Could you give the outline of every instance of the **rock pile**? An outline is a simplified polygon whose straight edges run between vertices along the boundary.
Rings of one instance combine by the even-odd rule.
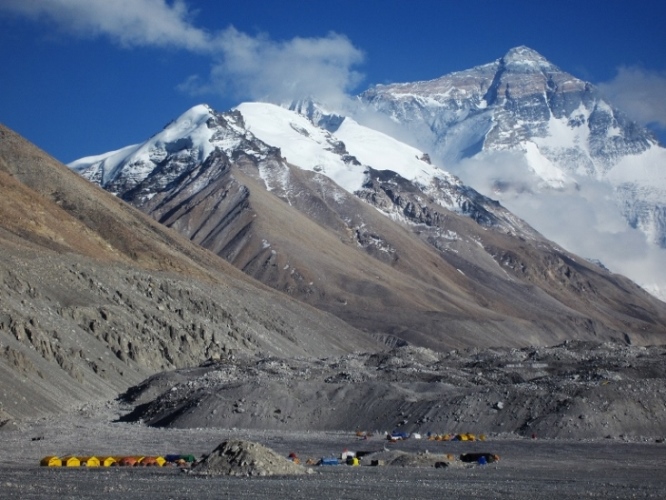
[[[256,476],[286,475],[305,474],[307,469],[279,455],[274,451],[258,443],[240,440],[232,440],[223,442],[197,465],[193,468],[194,473],[205,475]]]

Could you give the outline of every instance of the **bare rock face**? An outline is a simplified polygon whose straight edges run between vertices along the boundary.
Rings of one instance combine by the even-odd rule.
[[[285,457],[280,456],[274,451],[258,443],[240,440],[224,441],[197,465],[193,468],[193,473],[205,475],[256,476],[291,475],[306,474],[306,469]]]

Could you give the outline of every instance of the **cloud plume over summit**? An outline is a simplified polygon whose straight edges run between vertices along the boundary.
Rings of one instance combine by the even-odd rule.
[[[620,67],[614,79],[599,85],[600,89],[616,105],[628,113],[631,117],[644,125],[655,125],[662,130],[666,131],[666,72],[649,71],[638,67]]]
[[[492,151],[447,166],[451,172],[460,176],[463,181],[491,198],[497,199],[512,212],[518,214],[528,223],[542,234],[566,249],[583,257],[600,262],[607,268],[630,277],[655,295],[662,299],[666,298],[666,292],[661,284],[666,283],[666,249],[650,244],[642,232],[629,226],[614,199],[613,187],[608,182],[572,175],[574,183],[562,189],[545,189],[540,186],[539,179],[533,174],[524,158],[518,153],[506,151]]]

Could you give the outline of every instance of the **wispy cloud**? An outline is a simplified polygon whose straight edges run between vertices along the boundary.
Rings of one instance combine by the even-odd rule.
[[[340,100],[361,81],[362,75],[352,68],[363,61],[363,53],[352,44],[347,37],[334,33],[318,38],[295,38],[285,41],[274,41],[266,35],[250,36],[233,28],[229,28],[218,34],[215,42],[218,58],[213,67],[208,84],[209,88],[221,90],[230,87],[238,94],[243,94],[247,97],[280,102],[286,100],[311,96],[328,102]]]
[[[655,291],[661,286],[661,296],[666,297],[663,285],[666,281],[666,250],[650,243],[642,232],[629,226],[616,201],[613,188],[609,183],[588,178],[575,178],[576,183],[560,190],[542,188],[538,179],[530,170],[525,159],[520,154],[509,152],[489,152],[479,157],[465,160],[457,164],[447,166],[466,183],[492,198],[497,199],[507,208],[521,217],[545,236],[570,251],[585,258],[598,260],[614,272],[625,275],[648,289]],[[502,181],[503,190],[498,191],[498,180]]]
[[[651,71],[638,67],[619,67],[616,76],[610,81],[598,85],[601,91],[618,107],[624,111],[632,118],[644,125],[653,124],[666,131],[666,72]]]
[[[198,53],[210,54],[212,68],[209,75],[192,75],[185,79],[180,89],[188,92],[202,94],[218,93],[227,94],[231,91],[238,98],[280,101],[310,97],[326,100],[340,100],[361,81],[363,75],[352,69],[363,61],[363,53],[343,35],[331,33],[319,38],[295,38],[284,41],[275,41],[265,34],[251,36],[229,26],[212,32],[196,27],[194,14],[183,0],[175,0],[170,3],[165,0],[2,0],[0,10],[38,21],[54,23],[63,31],[82,36],[104,36],[125,47],[149,46],[158,47],[174,47]]]
[[[193,16],[182,0],[176,0],[170,4],[161,0],[4,0],[0,4],[0,9],[38,21],[52,22],[65,31],[87,36],[106,36],[124,46],[172,46],[199,51],[206,50],[211,36],[191,23]]]

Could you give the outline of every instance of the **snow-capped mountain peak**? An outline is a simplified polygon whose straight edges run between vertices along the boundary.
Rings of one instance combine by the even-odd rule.
[[[563,206],[558,212],[566,214],[574,199],[594,214],[595,206],[606,206],[606,195],[592,204],[589,200],[603,192],[611,192],[616,205],[615,214],[599,214],[596,219],[625,218],[627,231],[638,229],[655,245],[666,248],[666,176],[662,173],[666,160],[666,149],[660,146],[649,131],[632,121],[605,98],[595,86],[562,70],[528,47],[520,46],[512,49],[494,62],[449,74],[428,82],[415,82],[376,86],[360,95],[362,102],[409,130],[423,141],[419,146],[432,152],[434,158],[469,183],[470,175],[479,180],[474,186],[485,193],[500,197],[506,205],[556,241],[557,236],[538,221],[546,221],[553,227],[552,202],[544,203],[547,213],[538,214],[533,208],[540,203],[539,196],[552,196],[555,190],[563,192]],[[641,266],[623,264],[628,260],[620,256],[613,258],[606,252],[592,256],[589,251],[590,246],[569,246],[570,250],[600,259],[616,271],[625,273],[644,284],[655,274],[647,272],[642,279],[634,271]],[[572,223],[563,219],[557,226],[559,231]],[[474,165],[474,172],[466,171],[466,165]],[[575,244],[589,240],[574,237]],[[528,196],[536,197],[533,202],[525,202]],[[497,160],[503,154],[505,161]]]
[[[526,46],[519,46],[511,49],[499,60],[504,68],[513,71],[522,72],[545,71],[559,71],[559,69],[551,63],[544,57],[536,51]]]
[[[250,102],[241,104],[232,111],[219,113],[204,105],[193,107],[144,143],[103,155],[84,158],[69,165],[85,177],[140,207],[162,203],[173,186],[186,184],[189,194],[206,189],[211,178],[224,174],[227,164],[238,159],[240,155],[250,158],[267,189],[288,199],[292,191],[289,170],[293,166],[330,179],[346,194],[368,200],[385,197],[388,190],[390,201],[383,202],[381,210],[389,217],[409,223],[427,223],[434,217],[433,210],[449,211],[470,217],[483,226],[492,226],[505,233],[520,233],[527,238],[536,235],[531,229],[500,206],[462,183],[458,178],[432,163],[428,153],[403,143],[388,135],[363,126],[353,119],[329,112],[314,103],[301,103],[297,111],[267,103]],[[329,130],[332,120],[336,121],[334,133]],[[430,203],[439,208],[425,208]]]
[[[161,183],[168,183],[181,174],[189,165],[202,163],[216,150],[230,154],[235,151],[249,148],[255,155],[264,155],[271,149],[264,144],[249,144],[253,137],[245,128],[241,115],[237,112],[217,113],[207,105],[201,104],[191,108],[167,125],[159,132],[142,144],[127,147],[120,150],[101,155],[86,157],[71,163],[70,168],[115,194],[122,194],[138,186],[164,165],[169,164],[168,172],[163,172]]]

